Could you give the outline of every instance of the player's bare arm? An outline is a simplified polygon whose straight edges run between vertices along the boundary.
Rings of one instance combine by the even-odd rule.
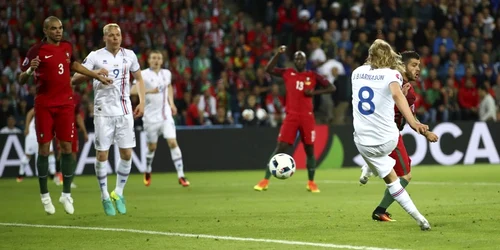
[[[135,86],[133,87],[136,87],[139,98],[139,103],[134,111],[134,117],[140,117],[142,116],[144,112],[145,100],[145,87],[141,72],[140,70],[136,70],[138,71],[132,73],[133,76],[136,82]]]
[[[88,77],[97,79],[98,80],[104,84],[112,84],[113,82],[113,80],[97,73],[93,71],[88,69],[79,63],[77,62],[73,62],[71,66],[71,69],[78,73],[79,73]]]
[[[24,134],[25,136],[29,134],[30,130],[29,132],[29,128],[30,126],[29,125],[34,116],[34,108],[33,108],[29,110],[26,115],[25,123],[25,127]]]
[[[32,59],[30,63],[30,67],[19,75],[19,82],[21,85],[26,83],[28,80],[30,76],[32,76],[38,67],[40,63],[40,60],[38,56],[36,58]]]
[[[428,132],[428,126],[420,123],[415,119],[407,101],[398,82],[393,82],[389,84],[392,95],[397,107],[403,115],[404,117],[407,121],[410,126],[416,131],[421,134],[424,134],[427,130]]]
[[[78,128],[82,133],[84,138],[84,141],[87,142],[88,140],[88,133],[85,126],[84,121],[82,114],[78,114],[76,117],[76,121]]]
[[[422,134],[428,141],[428,142],[432,142],[433,143],[438,141],[439,137],[434,133],[430,131],[426,131],[426,132]],[[416,121],[420,123],[420,121],[418,119],[416,115],[414,115]]]
[[[174,100],[173,93],[174,93],[172,85],[168,85],[168,101],[170,105],[172,113],[172,115],[176,115],[177,113],[177,109],[175,105]]]
[[[86,81],[88,81],[94,79],[90,77],[79,73],[75,73],[72,78],[71,80],[71,84],[73,85],[82,83]],[[99,75],[105,76],[106,77],[108,76],[108,72],[107,69],[101,68],[103,69],[91,70],[94,72]]]
[[[281,77],[281,74],[278,74],[273,71],[277,64],[280,56],[284,53],[286,52],[286,46],[283,45],[279,47],[277,51],[277,54],[274,55],[266,66],[265,69],[266,72],[272,75]]]
[[[155,94],[160,92],[160,89],[157,87],[153,89],[149,89],[145,90],[145,94]],[[138,91],[136,85],[133,85],[130,91],[130,94],[133,95],[138,95]]]

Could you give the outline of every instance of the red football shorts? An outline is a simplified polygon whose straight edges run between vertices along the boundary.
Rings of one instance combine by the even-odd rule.
[[[298,130],[300,133],[302,142],[307,145],[311,145],[314,144],[315,138],[315,119],[313,114],[306,114],[302,115],[294,114],[287,114],[282,124],[278,138],[278,142],[284,142],[293,145],[295,141]]]
[[[397,147],[393,150],[389,156],[395,160],[396,162],[394,168],[395,171],[398,177],[403,176],[411,172],[411,160],[408,154],[404,144],[402,135],[400,133],[399,137]]]
[[[74,124],[75,118],[74,109],[74,105],[59,106],[53,107],[46,107],[35,105],[35,124],[37,135],[37,139],[38,143],[42,144],[50,142],[55,137],[60,140],[69,142],[73,141],[74,135]]]
[[[74,153],[78,153],[79,147],[78,133],[75,128],[74,133],[74,135],[72,143],[72,152]],[[59,140],[56,139],[57,150],[60,151],[60,144]]]

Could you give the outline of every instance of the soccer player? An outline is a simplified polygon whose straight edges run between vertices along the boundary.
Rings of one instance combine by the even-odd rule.
[[[271,157],[279,153],[285,153],[291,148],[299,131],[307,157],[308,182],[306,188],[310,192],[316,193],[320,192],[314,180],[316,162],[314,154],[315,128],[315,120],[313,112],[313,107],[312,96],[335,91],[335,87],[323,77],[316,73],[306,69],[306,56],[304,52],[300,51],[295,52],[294,57],[294,62],[296,69],[288,68],[289,69],[275,68],[279,58],[286,50],[286,46],[280,46],[277,53],[271,60],[266,67],[266,71],[270,74],[284,78],[286,90],[286,116],[281,127],[276,148],[272,154]],[[271,174],[268,167],[266,167],[265,178],[258,183],[253,190],[260,191],[267,190],[269,181]],[[320,84],[323,88],[315,91],[316,84]]]
[[[89,141],[88,140],[88,134],[84,123],[84,119],[81,113],[81,97],[75,90],[73,94],[73,99],[75,106],[74,113],[75,111],[75,120],[76,126],[74,126],[74,135],[72,143],[72,155],[75,161],[77,160],[77,155],[79,148],[79,135],[78,130],[81,130],[85,142]],[[57,169],[56,177],[53,182],[59,183],[63,183],[62,173],[60,171],[60,164],[56,164],[56,171]],[[61,157],[60,144],[57,140],[58,153],[57,151],[57,163],[59,163]],[[71,188],[77,188],[76,184],[72,181]]]
[[[402,61],[405,66],[406,72],[403,76],[403,86],[402,91],[405,96],[413,114],[415,115],[414,104],[416,97],[413,87],[411,85],[410,81],[414,81],[417,79],[419,72],[420,58],[419,54],[413,51],[408,51],[401,53]],[[394,169],[401,183],[401,184],[405,189],[411,180],[411,160],[406,150],[402,136],[400,133],[398,140],[397,146],[389,155],[395,162]],[[394,201],[388,189],[386,189],[382,200],[377,208],[372,212],[372,219],[380,221],[394,221],[386,210]],[[366,163],[362,168],[362,173],[360,177],[360,184],[366,184],[369,178],[373,173]],[[406,122],[406,121],[400,111],[395,106],[395,121],[400,131],[402,131]],[[430,131],[428,131],[423,134],[429,142],[436,142],[439,137]]]
[[[29,163],[32,157],[36,154],[38,154],[38,150],[39,146],[37,140],[34,115],[35,114],[34,108],[28,111],[26,117],[25,124],[30,124],[25,127],[24,136],[25,134],[25,154],[21,160],[18,176],[16,180],[18,182],[22,182],[25,175],[25,169],[29,167]],[[55,165],[56,165],[56,161],[55,157],[53,153],[53,147],[52,142],[49,149],[50,151],[48,158],[48,167],[50,175],[54,175],[56,170]],[[57,179],[53,179],[55,183],[58,184]]]
[[[30,76],[34,76],[37,87],[35,102],[35,112],[37,139],[39,146],[37,165],[41,198],[46,213],[54,215],[55,211],[47,186],[48,166],[48,158],[50,151],[50,144],[55,135],[61,142],[61,165],[64,181],[62,194],[59,200],[68,214],[74,214],[73,200],[71,196],[71,182],[75,168],[75,162],[71,154],[71,143],[73,139],[74,115],[74,104],[72,98],[72,90],[70,82],[70,70],[96,78],[104,83],[111,82],[111,80],[88,70],[79,63],[74,61],[72,43],[62,40],[63,28],[61,21],[57,17],[51,16],[44,20],[43,29],[45,36],[41,41],[30,48],[22,65],[22,72],[19,77],[19,82],[24,85]]]
[[[144,129],[146,135],[148,146],[148,152],[146,156],[147,162],[147,166],[144,178],[144,184],[148,187],[151,183],[152,164],[156,149],[159,135],[163,135],[166,140],[169,147],[172,159],[177,172],[179,184],[187,188],[191,183],[184,177],[182,154],[176,139],[176,131],[174,119],[171,117],[177,113],[177,109],[174,103],[173,94],[173,87],[171,83],[172,75],[168,69],[162,69],[163,61],[163,56],[161,52],[155,50],[150,52],[148,59],[149,68],[141,71],[143,77],[146,90],[146,100],[143,119]],[[135,85],[131,88],[131,94],[137,94],[137,89]]]
[[[95,143],[96,155],[95,171],[101,191],[102,204],[106,215],[115,216],[117,210],[121,214],[126,214],[126,203],[123,193],[132,165],[132,150],[136,145],[134,126],[134,117],[142,116],[144,109],[144,84],[136,54],[132,50],[121,48],[122,37],[120,28],[115,22],[103,26],[103,39],[105,43],[105,47],[90,53],[83,61],[83,66],[100,74],[109,75],[113,80],[113,84],[109,85],[102,84],[94,79],[93,84],[95,93],[94,104]],[[119,148],[120,158],[117,171],[116,188],[110,193],[108,192],[106,163],[110,146],[116,143]],[[140,102],[133,113],[130,98],[130,72],[137,82]],[[76,84],[90,79],[80,74],[75,74],[71,83]],[[116,210],[113,205],[113,200],[116,206]]]
[[[394,104],[398,108],[410,126],[422,135],[428,131],[428,126],[420,123],[416,120],[401,89],[403,81],[402,73],[406,72],[400,55],[394,52],[389,44],[378,38],[370,47],[366,64],[355,69],[352,74],[353,108],[354,141],[358,150],[366,162],[385,182],[390,194],[416,221],[422,230],[430,230],[430,224],[418,210],[398,178],[394,170],[395,160],[389,156],[396,147],[400,134],[397,126],[394,122]]]

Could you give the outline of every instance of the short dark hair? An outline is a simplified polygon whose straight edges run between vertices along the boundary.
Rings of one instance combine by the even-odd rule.
[[[402,60],[405,65],[412,59],[420,60],[420,56],[417,52],[413,51],[406,51],[401,53],[402,59]]]

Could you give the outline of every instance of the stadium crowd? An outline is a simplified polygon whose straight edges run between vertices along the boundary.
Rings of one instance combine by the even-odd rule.
[[[321,73],[337,86],[336,94],[315,97],[315,106],[318,122],[340,124],[351,122],[350,104],[351,100],[350,72],[365,61],[370,42],[377,38],[386,39],[397,51],[414,50],[421,54],[420,80],[412,84],[418,94],[415,109],[420,120],[429,123],[463,120],[477,120],[490,121],[500,118],[500,47],[495,41],[500,41],[500,1],[476,0],[453,1],[339,0],[284,0],[264,1],[244,0],[230,1],[244,11],[233,12],[223,0],[129,0],[81,0],[77,1],[61,0],[0,1],[0,128],[23,128],[27,111],[33,107],[36,89],[32,82],[24,86],[18,84],[17,77],[28,48],[43,37],[42,20],[51,14],[63,20],[65,38],[74,44],[76,60],[81,61],[93,50],[103,47],[102,26],[113,21],[121,26],[123,41],[121,46],[133,49],[137,54],[142,68],[147,68],[147,53],[153,49],[163,51],[164,67],[172,70],[175,102],[179,112],[177,119],[178,125],[231,124],[278,126],[283,117],[285,100],[283,87],[279,85],[279,79],[273,79],[265,72],[264,67],[278,45],[288,45],[288,55],[297,50],[304,50],[308,56],[308,67]],[[82,110],[88,131],[93,131],[93,91],[91,82],[74,87],[82,98]],[[241,114],[244,109],[266,109],[265,114],[251,120],[242,118]],[[290,59],[282,58],[280,66],[289,65]],[[140,118],[136,125],[140,128]]]

